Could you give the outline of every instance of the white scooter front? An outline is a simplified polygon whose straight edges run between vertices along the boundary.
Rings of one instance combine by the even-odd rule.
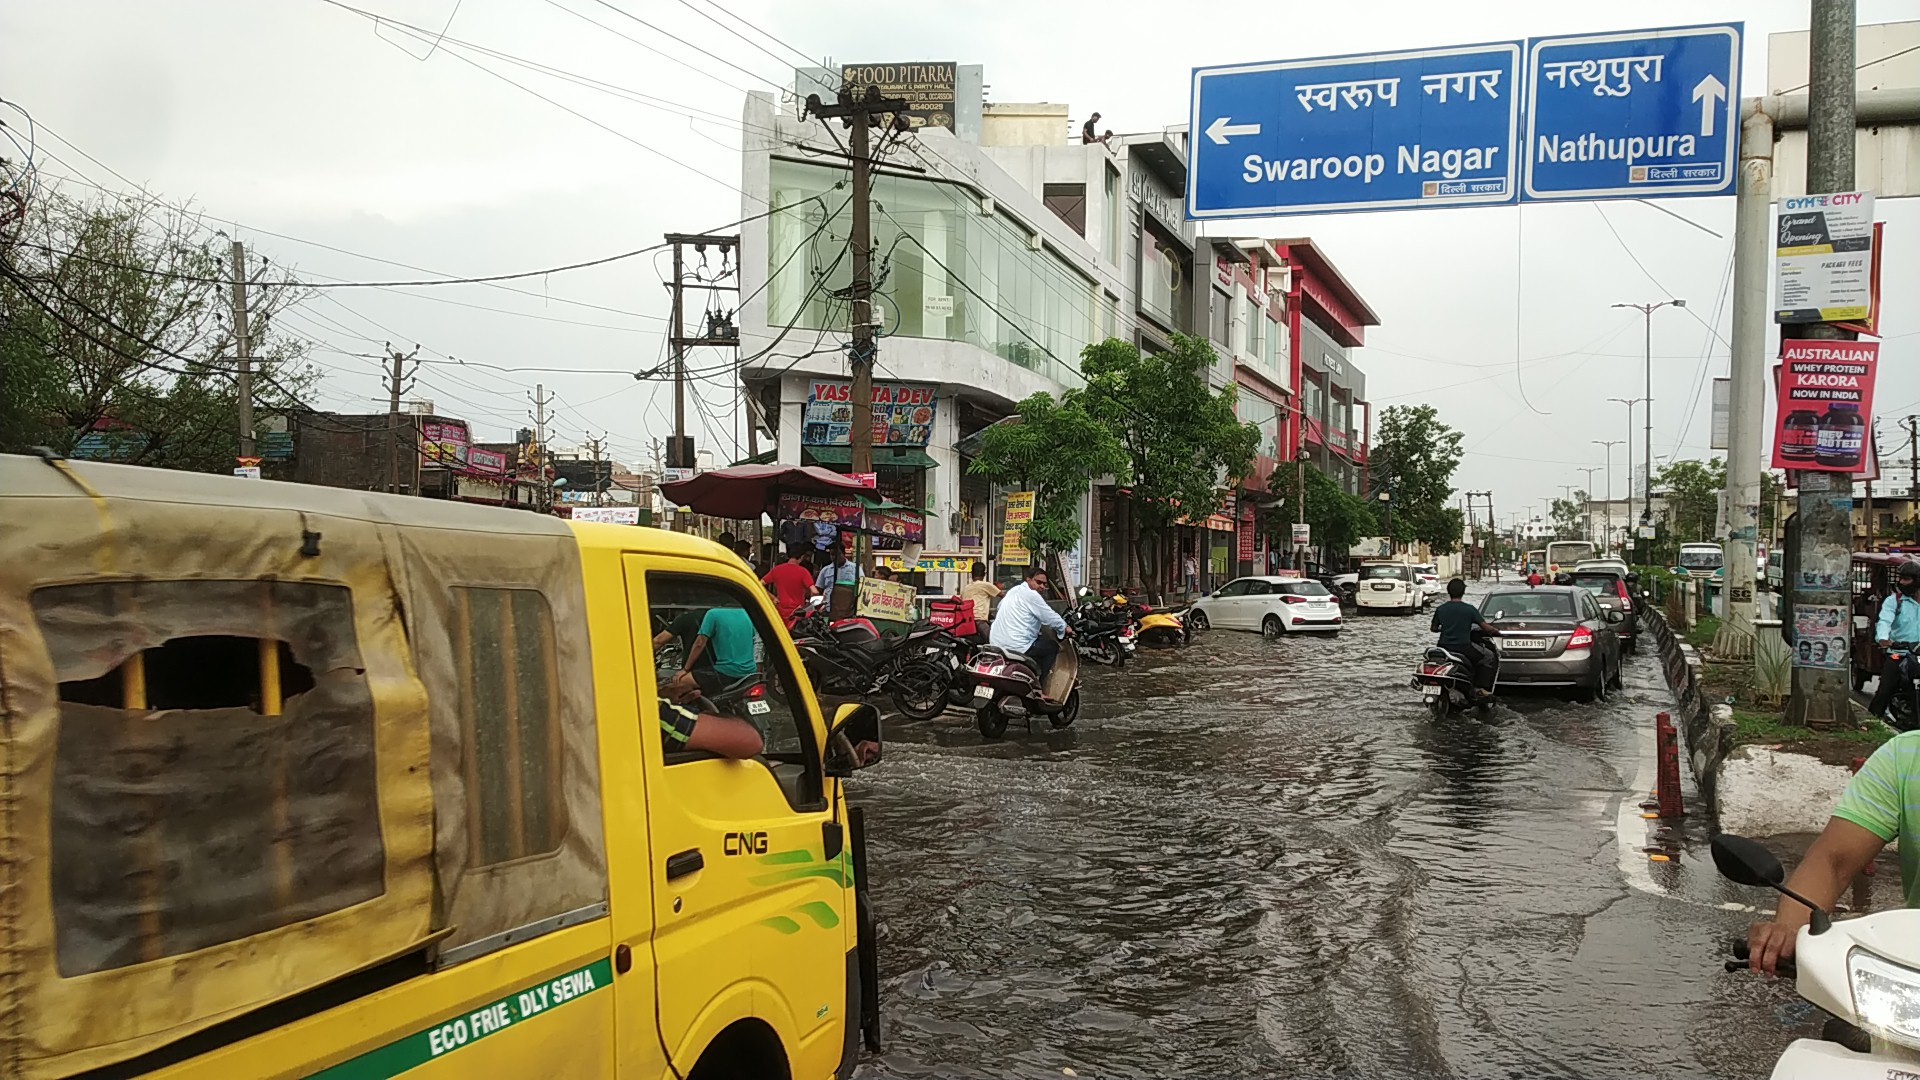
[[[1835,923],[1817,907],[1808,926],[1800,930],[1795,944],[1796,988],[1803,998],[1870,1037],[1870,1049],[1863,1053],[1829,1040],[1799,1039],[1790,1044],[1770,1075],[1775,1080],[1920,1080],[1920,909],[1896,909]],[[1742,884],[1772,888],[1786,895],[1784,868],[1766,847],[1746,838],[1724,834],[1712,840],[1712,857],[1723,876]]]

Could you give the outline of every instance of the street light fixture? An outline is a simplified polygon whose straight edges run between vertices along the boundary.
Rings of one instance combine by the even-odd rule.
[[[1644,458],[1648,472],[1647,501],[1650,508],[1652,460],[1651,437],[1651,313],[1664,307],[1686,308],[1685,299],[1675,298],[1664,301],[1643,303],[1614,303],[1611,307],[1632,309],[1642,312],[1645,329],[1644,339],[1645,373],[1645,396],[1641,399],[1648,404],[1644,420]],[[1631,500],[1631,465],[1629,465],[1629,487]],[[1631,511],[1629,515],[1631,527]]]

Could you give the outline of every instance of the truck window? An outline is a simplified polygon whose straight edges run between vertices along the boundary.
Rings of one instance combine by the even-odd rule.
[[[725,580],[681,574],[651,573],[647,574],[648,621],[657,631],[654,655],[656,686],[685,668],[687,656],[701,637],[706,637],[691,669],[714,713],[746,719],[760,729],[766,747],[759,758],[779,784],[789,804],[798,811],[824,808],[824,790],[812,725],[803,704],[802,683],[786,661],[761,607]],[[671,767],[711,756],[700,752],[668,751],[665,762]]]
[[[469,844],[473,868],[488,866],[555,851],[564,837],[566,817],[560,780],[562,767],[553,619],[546,597],[532,588],[454,588],[457,624],[453,629],[464,741],[471,819]]]
[[[32,609],[59,684],[59,722],[51,797],[51,883],[56,967],[65,978],[188,953],[320,916],[383,895],[386,865],[377,795],[375,711],[357,644],[349,589],[299,581],[102,581],[45,587],[32,593]]]

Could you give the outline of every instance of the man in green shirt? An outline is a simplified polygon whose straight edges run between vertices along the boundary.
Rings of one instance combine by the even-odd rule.
[[[1498,631],[1484,621],[1479,608],[1463,600],[1466,586],[1463,579],[1456,577],[1447,582],[1448,601],[1435,608],[1429,629],[1438,634],[1437,645],[1467,659],[1472,670],[1474,687],[1482,697],[1492,692],[1491,681],[1495,673],[1493,659],[1485,648],[1473,640],[1473,631],[1479,630],[1490,635],[1497,635]]]
[[[751,618],[744,609],[732,607],[712,607],[703,616],[695,639],[682,666],[683,672],[690,673],[708,693],[717,692],[729,683],[754,674],[757,670],[755,655],[755,632]],[[709,673],[697,667],[698,661],[710,652],[712,668]]]
[[[1825,828],[1787,880],[1787,887],[1830,910],[1851,881],[1877,857],[1887,843],[1898,840],[1904,903],[1908,908],[1920,908],[1920,731],[1899,734],[1876,750],[1843,792]],[[1782,895],[1773,921],[1755,923],[1748,935],[1752,968],[1773,974],[1779,961],[1794,954],[1799,929],[1807,924],[1812,914],[1807,907]]]

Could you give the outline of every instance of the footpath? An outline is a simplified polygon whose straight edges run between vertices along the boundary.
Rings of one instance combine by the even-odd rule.
[[[1788,673],[1786,649],[1762,640],[1753,658],[1717,659],[1709,648],[1719,624],[1712,616],[1700,616],[1691,627],[1676,631],[1666,613],[1650,605],[1641,623],[1658,650],[1666,677],[1677,703],[1672,714],[1683,758],[1701,795],[1712,805],[1721,830],[1756,837],[1816,833],[1823,829],[1833,806],[1860,763],[1894,732],[1868,715],[1856,701],[1853,725],[1817,730],[1786,724],[1784,712]]]

